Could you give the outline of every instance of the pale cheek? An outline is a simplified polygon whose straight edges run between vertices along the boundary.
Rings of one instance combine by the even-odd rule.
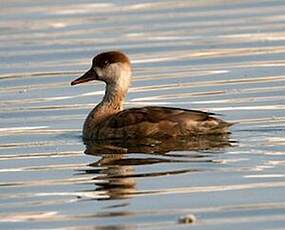
[[[119,84],[123,87],[121,88],[128,89],[128,86],[129,88],[131,78],[130,77],[130,72],[125,70],[124,69],[121,73],[121,77],[119,79],[120,83]]]
[[[103,74],[103,72],[101,68],[96,67],[95,70],[95,71],[100,78],[102,78]]]
[[[118,65],[116,64],[112,64],[107,68],[106,69],[104,73],[104,76],[108,76],[109,81],[113,81],[113,82],[117,81],[117,77],[120,76],[120,69]]]

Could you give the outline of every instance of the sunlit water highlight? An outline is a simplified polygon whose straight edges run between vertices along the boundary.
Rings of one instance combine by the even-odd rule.
[[[285,2],[280,0],[248,1],[115,1],[104,2],[66,0],[60,1],[2,1],[0,9],[0,119],[0,229],[185,229],[190,226],[178,223],[179,218],[192,213],[198,219],[190,228],[203,229],[283,229],[285,225],[285,153],[284,149],[285,117],[285,42]],[[232,135],[222,140],[204,140],[158,143],[151,142],[139,147],[129,142],[129,152],[124,147],[112,149],[112,154],[100,154],[96,152],[100,146],[85,146],[81,139],[81,127],[88,112],[101,98],[104,92],[102,83],[85,84],[79,87],[70,87],[70,82],[87,69],[93,56],[99,52],[114,49],[124,50],[130,57],[134,68],[134,78],[125,107],[149,105],[179,106],[224,114],[223,119],[237,123],[232,129]]]

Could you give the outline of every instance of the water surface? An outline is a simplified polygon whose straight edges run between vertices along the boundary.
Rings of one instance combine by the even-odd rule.
[[[0,229],[186,229],[190,227],[194,229],[283,229],[285,225],[285,172],[285,137],[285,77],[285,32],[284,1],[279,0],[221,1],[107,1],[75,1],[71,0],[53,1],[1,1],[0,14],[0,179]],[[88,145],[87,150],[81,138],[81,127],[88,112],[101,100],[105,85],[95,82],[70,88],[70,82],[89,68],[92,57],[99,52],[113,49],[122,50],[130,56],[134,69],[134,79],[125,106],[134,107],[149,105],[177,106],[189,109],[197,109],[223,114],[223,119],[239,123],[233,127],[231,136],[222,141],[204,139],[180,143],[146,143],[142,148],[132,144],[129,152],[99,154],[97,146]],[[188,214],[196,215],[197,221],[194,225],[181,224],[177,221]]]

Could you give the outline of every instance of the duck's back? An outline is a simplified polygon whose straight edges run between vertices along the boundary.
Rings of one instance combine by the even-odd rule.
[[[208,134],[220,134],[229,132],[228,127],[232,125],[232,124],[211,116],[215,114],[199,111],[165,107],[147,106],[149,107],[127,109],[119,112],[113,115],[95,127],[91,135],[91,139],[105,139],[128,138],[138,138],[149,137],[158,138],[167,137],[190,136]]]

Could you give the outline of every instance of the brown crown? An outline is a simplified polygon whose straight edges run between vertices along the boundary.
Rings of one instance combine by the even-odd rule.
[[[126,63],[130,64],[130,60],[128,58],[124,53],[117,51],[111,51],[109,52],[101,53],[97,55],[97,56],[93,58],[92,65],[98,67],[103,68],[111,64],[120,62],[122,63]]]

